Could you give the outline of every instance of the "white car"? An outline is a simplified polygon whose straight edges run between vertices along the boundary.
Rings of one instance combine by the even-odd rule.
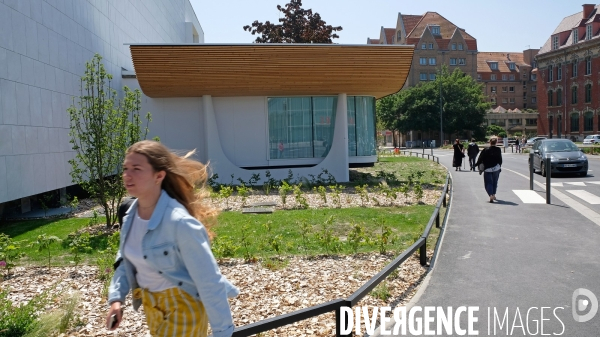
[[[600,144],[600,135],[589,135],[583,140],[583,144],[585,145],[592,144]]]
[[[528,139],[526,143],[526,146],[533,146],[533,145],[537,140],[546,139],[546,137],[531,137],[533,138]]]

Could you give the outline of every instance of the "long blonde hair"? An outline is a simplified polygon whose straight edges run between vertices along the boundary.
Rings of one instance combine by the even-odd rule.
[[[161,188],[165,190],[169,196],[175,199],[184,206],[191,215],[202,223],[206,228],[211,240],[214,235],[210,229],[215,224],[218,213],[217,209],[204,202],[208,194],[207,188],[205,188],[208,175],[207,166],[195,160],[189,158],[195,151],[188,152],[185,156],[180,156],[172,152],[165,146],[159,142],[150,140],[144,140],[134,144],[127,149],[126,154],[137,153],[145,156],[155,171],[165,171],[166,175],[162,182]]]

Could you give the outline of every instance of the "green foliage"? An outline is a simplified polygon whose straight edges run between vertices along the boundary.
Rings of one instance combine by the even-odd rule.
[[[48,216],[47,215],[47,211],[49,208],[54,195],[51,194],[44,194],[39,200],[42,208],[44,211],[44,217]]]
[[[312,230],[312,226],[305,220],[296,223],[299,223],[300,233],[300,234],[302,238],[302,243],[305,251],[307,251],[308,250],[309,234]]]
[[[94,226],[99,224],[99,217],[98,213],[94,208],[92,215],[93,216],[89,219],[88,226]]]
[[[8,337],[23,336],[34,329],[37,323],[36,321],[39,317],[39,313],[44,311],[45,307],[53,301],[53,297],[48,290],[34,296],[31,300],[24,304],[14,305],[8,297],[10,290],[7,286],[0,290],[0,337]],[[55,288],[55,284],[50,290]]]
[[[331,196],[334,207],[339,208],[341,208],[341,197],[340,195],[344,187],[340,185],[335,184],[337,185],[332,185],[328,186],[331,192]]]
[[[92,251],[90,244],[90,234],[87,232],[78,232],[70,235],[67,239],[69,242],[69,250],[73,256],[73,260],[76,266],[80,263],[82,259],[80,254],[84,253],[88,253]]]
[[[273,178],[269,170],[268,169],[265,173],[265,178],[266,176],[265,182],[263,185],[263,189],[266,195],[269,195],[272,189],[277,187],[277,180]]]
[[[212,245],[212,249],[217,257],[234,257],[237,250],[241,247],[234,242],[229,236],[225,235],[221,235],[214,238]]]
[[[365,203],[368,203],[369,198],[368,193],[368,186],[369,185],[365,184],[361,186],[359,185],[355,186],[355,191],[360,195],[361,201],[361,206],[364,207],[365,207]]]
[[[250,228],[247,224],[242,227],[241,235],[240,239],[242,247],[244,248],[244,259],[247,261],[252,262],[256,261],[256,259],[249,249],[252,243],[250,240]]]
[[[370,292],[370,295],[385,302],[392,296],[390,290],[389,286],[388,286],[386,281],[384,281],[381,283],[374,289]]]
[[[70,212],[72,213],[73,212],[77,209],[79,205],[79,201],[77,196],[74,196],[72,200],[69,202],[69,206],[71,210]]]
[[[266,229],[267,233],[267,238],[266,236],[267,243],[270,247],[271,249],[277,253],[277,255],[280,255],[283,246],[282,243],[282,236],[279,234],[275,234],[272,229],[272,221],[268,221],[262,225]]]
[[[277,5],[277,10],[281,12],[279,19],[280,24],[271,23],[270,21],[262,22],[256,20],[250,25],[243,26],[244,30],[258,36],[254,42],[259,43],[333,43],[331,39],[340,38],[334,32],[343,30],[341,26],[334,27],[325,23],[317,12],[313,13],[312,9],[302,9],[302,0],[292,0],[284,6]]]
[[[283,208],[285,208],[288,194],[293,191],[293,187],[290,185],[289,184],[287,180],[283,180],[281,183],[281,185],[279,187],[279,194],[282,202]]]
[[[237,193],[240,198],[242,199],[242,206],[243,208],[246,204],[247,199],[250,189],[248,188],[243,184],[236,186]]]
[[[320,196],[324,206],[325,205],[327,204],[327,192],[325,187],[323,186],[320,186],[312,188],[320,195],[318,196]]]
[[[83,324],[79,315],[76,314],[76,310],[80,300],[80,296],[77,292],[66,296],[60,299],[60,304],[58,308],[42,314],[36,322],[32,329],[24,337],[46,337],[67,332],[70,327],[75,326],[82,326]]]
[[[104,208],[108,227],[112,227],[117,222],[117,210],[125,191],[120,175],[126,149],[135,142],[146,138],[148,131],[147,124],[143,133],[141,127],[142,121],[140,117],[141,101],[141,92],[137,89],[133,91],[124,86],[124,98],[120,101],[116,91],[111,86],[112,75],[106,72],[100,55],[95,54],[92,60],[86,63],[86,69],[81,81],[80,96],[68,109],[70,120],[70,142],[75,153],[75,158],[69,161],[71,168],[72,183],[79,184],[97,200],[100,205]],[[148,124],[151,120],[151,116],[149,112],[145,118]]]
[[[390,227],[386,225],[384,219],[380,219],[376,222],[378,222],[380,229],[380,233],[376,235],[376,244],[379,250],[380,254],[386,254],[388,245],[393,243],[392,235],[393,233]]]
[[[16,266],[16,261],[26,255],[21,248],[22,242],[18,241],[15,241],[7,235],[3,233],[0,233],[0,266],[7,270],[7,275],[10,275],[10,270]]]
[[[414,186],[414,191],[416,199],[417,197],[417,202],[420,202],[423,196],[424,192],[421,184],[420,183],[416,183]]]
[[[252,174],[251,177],[248,182],[250,186],[251,189],[254,188],[255,184],[259,181],[261,180],[260,175],[259,173],[254,173],[256,174]]]
[[[497,136],[500,137],[504,138],[507,137],[507,133],[504,131],[502,131],[498,133]]]
[[[501,127],[497,125],[488,125],[486,129],[486,134],[487,136],[498,135],[501,133],[506,133],[504,129]]]
[[[217,173],[213,173],[207,180],[207,185],[211,187],[212,191],[219,191],[220,189],[221,184],[217,181],[219,177]]]
[[[103,281],[103,287],[101,296],[102,295],[105,299],[108,295],[108,289],[111,280],[114,273],[113,266],[115,262],[115,258],[119,247],[120,241],[120,232],[116,231],[108,239],[106,249],[99,251],[99,257],[95,260],[99,270],[98,275],[98,279]]]
[[[340,245],[339,238],[334,235],[333,226],[334,216],[330,216],[322,225],[321,230],[317,234],[317,238],[319,243],[325,248],[326,254],[335,253],[340,250]]]
[[[309,208],[309,205],[304,193],[301,188],[303,183],[299,183],[299,184],[293,186],[293,191],[296,202],[301,209],[305,209]]]
[[[219,191],[219,197],[224,199],[226,202],[226,208],[229,209],[228,203],[229,199],[233,193],[233,187],[231,186],[221,186],[221,188]]]
[[[401,96],[400,92],[390,95],[386,96],[377,100],[376,103],[376,114],[378,123],[380,123],[382,127],[388,130],[397,130],[398,126],[398,118],[399,120],[398,108],[399,100]]]
[[[365,230],[364,226],[363,226],[359,224],[353,224],[351,230],[348,234],[348,243],[352,249],[353,253],[355,254],[357,253],[359,248],[363,243],[364,242],[368,242],[368,238],[366,236]]]
[[[62,240],[56,236],[49,236],[46,234],[40,234],[42,235],[38,235],[37,239],[29,244],[33,247],[36,247],[39,253],[45,250],[46,250],[48,255],[48,269],[50,269],[51,263],[51,252],[50,247],[55,244],[60,242],[61,244]]]

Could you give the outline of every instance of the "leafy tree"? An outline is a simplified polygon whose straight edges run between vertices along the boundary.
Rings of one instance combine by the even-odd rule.
[[[490,136],[493,135],[498,135],[501,133],[505,133],[505,131],[502,127],[495,125],[488,125],[486,131],[486,135]]]
[[[485,114],[491,105],[485,101],[481,85],[463,72],[456,68],[451,74],[445,65],[438,73],[435,81],[430,81],[402,91],[399,93],[396,112],[396,128],[400,131],[405,133],[412,130],[428,131],[439,129],[440,121],[440,90],[442,95],[443,123],[443,132],[450,138],[451,134],[468,130],[480,132],[485,119]],[[385,120],[389,121],[391,127],[394,123],[393,118],[384,116]]]
[[[386,96],[377,100],[376,103],[377,129],[382,131],[386,129],[392,131],[397,131],[397,118],[398,120],[397,109],[398,101],[400,93],[396,93],[391,95]]]
[[[313,13],[312,9],[307,10],[303,9],[301,0],[290,0],[290,2],[283,7],[277,4],[277,9],[283,13],[283,17],[279,19],[280,24],[271,23],[270,21],[262,22],[256,20],[250,25],[243,26],[244,31],[249,31],[253,35],[259,35],[254,42],[259,43],[332,43],[332,39],[340,37],[333,32],[342,31],[342,26],[334,27],[325,23],[317,12]]]
[[[50,269],[51,257],[51,253],[50,246],[56,243],[61,243],[62,241],[61,239],[56,236],[48,236],[48,235],[44,233],[45,234],[38,235],[37,239],[30,244],[31,247],[37,247],[38,251],[38,252],[42,252],[46,250],[48,254],[48,269]]]
[[[104,209],[108,228],[113,226],[117,220],[117,209],[125,191],[119,174],[122,166],[126,149],[135,142],[146,138],[148,131],[147,125],[142,135],[140,112],[141,104],[141,94],[139,90],[132,91],[124,86],[124,96],[122,100],[117,98],[117,92],[111,86],[112,76],[106,72],[100,55],[96,54],[91,61],[86,63],[86,71],[81,83],[81,94],[78,99],[77,106],[73,104],[68,110],[70,117],[70,142],[76,153],[75,158],[69,161],[72,167],[71,176],[74,183],[79,184],[93,196]],[[148,124],[151,120],[151,116],[149,112],[145,118]]]

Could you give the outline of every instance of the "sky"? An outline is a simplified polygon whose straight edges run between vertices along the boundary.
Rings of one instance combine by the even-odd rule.
[[[421,15],[430,10],[438,13],[477,39],[479,51],[517,52],[530,48],[540,48],[546,41],[564,17],[580,12],[584,3],[594,3],[569,0],[414,0],[302,0],[303,7],[319,13],[324,21],[333,26],[342,26],[343,30],[338,33],[340,39],[334,39],[334,43],[347,44],[365,44],[368,38],[378,39],[381,26],[388,28],[395,28],[398,13],[414,15]],[[281,14],[277,9],[277,5],[285,5],[289,0],[190,0],[204,32],[205,43],[252,43],[256,37],[243,30],[243,25],[251,25],[255,20],[277,22]]]

